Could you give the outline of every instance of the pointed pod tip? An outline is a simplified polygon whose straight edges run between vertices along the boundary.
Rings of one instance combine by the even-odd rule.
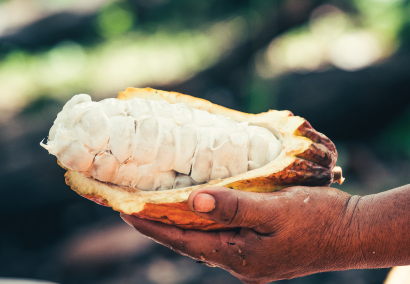
[[[345,179],[342,174],[342,168],[338,166],[335,166],[332,171],[333,175],[333,182],[336,183],[336,182],[340,184],[341,185],[343,183]]]

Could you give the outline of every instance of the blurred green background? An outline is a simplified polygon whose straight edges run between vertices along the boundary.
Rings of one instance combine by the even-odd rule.
[[[287,109],[305,118],[319,131],[324,133],[335,142],[339,153],[338,165],[343,168],[346,182],[339,188],[353,194],[368,195],[410,183],[410,0],[342,0],[327,1],[305,0],[224,0],[128,0],[124,1],[102,0],[0,0],[0,229],[0,277],[43,279],[63,283],[153,283],[163,284],[186,283],[241,283],[228,273],[218,268],[210,268],[173,252],[141,236],[121,221],[117,213],[79,197],[64,184],[63,170],[57,166],[56,159],[38,145],[46,137],[58,111],[71,96],[78,93],[88,93],[96,100],[115,96],[127,87],[149,87],[182,92],[242,111],[256,113],[274,109]],[[383,283],[388,269],[324,273],[277,283]]]

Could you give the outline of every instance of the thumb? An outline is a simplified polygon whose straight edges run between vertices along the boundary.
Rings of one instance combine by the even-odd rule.
[[[188,199],[188,205],[193,212],[201,217],[214,221],[228,227],[239,227],[254,228],[267,223],[274,218],[274,210],[282,203],[279,197],[285,197],[280,193],[258,193],[235,190],[223,187],[215,187],[213,188],[203,188],[192,192]]]

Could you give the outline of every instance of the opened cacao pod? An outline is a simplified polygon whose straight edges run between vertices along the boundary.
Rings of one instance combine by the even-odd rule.
[[[220,224],[199,217],[190,211],[187,205],[188,196],[195,189],[220,186],[238,190],[266,193],[297,185],[312,186],[328,186],[333,182],[343,183],[340,167],[335,167],[337,152],[333,143],[324,135],[314,130],[306,120],[287,111],[272,110],[258,114],[248,114],[226,108],[201,99],[182,94],[151,89],[128,88],[116,98],[93,103],[88,95],[78,95],[72,98],[58,115],[50,131],[48,142],[41,145],[58,158],[59,164],[67,170],[65,175],[66,183],[79,194],[99,204],[111,207],[116,211],[189,229],[210,230],[224,229]]]

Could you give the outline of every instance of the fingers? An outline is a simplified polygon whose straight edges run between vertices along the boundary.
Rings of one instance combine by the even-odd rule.
[[[188,205],[193,212],[202,217],[211,220],[229,227],[240,227],[255,228],[270,221],[275,218],[275,211],[282,206],[286,197],[284,193],[277,192],[275,193],[257,193],[234,190],[222,187],[216,187],[214,188],[205,188],[197,190],[191,193],[188,199]]]
[[[152,239],[161,244],[166,246],[179,253],[204,262],[213,266],[225,267],[232,266],[241,266],[243,259],[241,259],[241,246],[243,249],[244,243],[243,238],[234,231],[212,232],[204,232],[192,230],[184,230],[177,227],[158,222],[143,219],[133,216],[127,215],[122,213],[121,216],[128,224],[132,226],[142,234]]]

